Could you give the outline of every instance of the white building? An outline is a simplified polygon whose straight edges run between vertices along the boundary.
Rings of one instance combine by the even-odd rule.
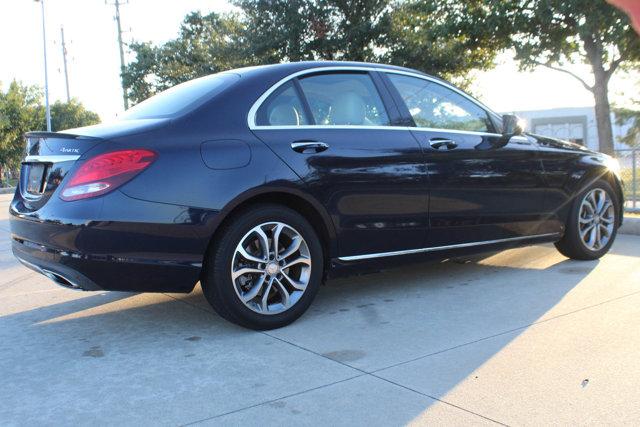
[[[598,141],[597,124],[595,115],[595,111],[593,107],[579,107],[575,108],[564,108],[530,111],[519,111],[514,113],[527,121],[527,131],[537,134],[554,137],[579,143],[586,146],[591,149],[598,150]],[[617,125],[615,121],[615,115],[612,113],[612,126],[616,150],[629,147],[619,142],[620,138],[626,135],[629,125]]]

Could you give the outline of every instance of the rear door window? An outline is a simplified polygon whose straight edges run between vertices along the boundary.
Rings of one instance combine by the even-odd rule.
[[[300,86],[308,103],[316,125],[340,126],[345,125],[376,126],[390,126],[389,118],[381,98],[370,76],[366,73],[331,73],[314,75],[299,79]]]

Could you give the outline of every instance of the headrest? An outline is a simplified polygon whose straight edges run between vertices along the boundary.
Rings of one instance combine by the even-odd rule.
[[[360,125],[364,124],[366,115],[366,103],[362,97],[353,91],[349,91],[339,95],[332,104],[331,117],[331,123],[334,125]]]

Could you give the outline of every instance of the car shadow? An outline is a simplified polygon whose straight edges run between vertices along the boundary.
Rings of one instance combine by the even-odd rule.
[[[448,260],[443,262],[416,264],[360,276],[330,280],[320,291],[309,311],[292,325],[266,334],[323,357],[362,371],[383,374],[387,368],[492,337],[496,338],[485,352],[470,354],[468,362],[438,378],[440,393],[433,397],[440,398],[497,353],[529,326],[542,318],[597,267],[598,262],[575,262],[556,256],[553,247],[538,246],[513,250],[497,255],[492,254]],[[24,364],[38,355],[50,353],[51,363],[77,363],[84,358],[97,358],[136,352],[137,357],[162,358],[170,348],[174,353],[166,363],[179,363],[175,358],[198,354],[190,348],[199,341],[215,342],[215,348],[222,352],[231,340],[259,333],[242,329],[225,321],[210,309],[199,288],[187,295],[161,294],[98,293],[56,303],[45,303],[35,308],[0,317],[0,337],[11,344],[0,351],[0,359],[15,361],[15,351],[27,353]],[[219,376],[236,375],[242,371],[241,352],[252,351],[247,348],[227,356]],[[399,421],[408,422],[419,414],[414,413]],[[259,403],[243,399],[245,405]],[[66,349],[61,353],[54,351],[61,346]],[[224,390],[229,395],[232,400],[233,390]],[[20,336],[8,336],[18,330]]]

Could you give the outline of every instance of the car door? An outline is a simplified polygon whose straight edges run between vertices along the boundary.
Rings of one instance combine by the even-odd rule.
[[[430,226],[427,238],[428,246],[432,247],[506,239],[517,239],[525,236],[545,233],[544,210],[545,185],[540,161],[535,143],[524,136],[513,137],[503,147],[497,143],[502,136],[496,131],[501,121],[467,95],[439,81],[426,77],[389,72],[385,74],[386,80],[402,112],[410,116],[415,125],[412,132],[424,149],[429,178],[429,210]]]
[[[253,132],[287,163],[305,183],[309,192],[324,205],[334,222],[337,234],[339,257],[347,257],[419,248],[424,244],[427,224],[427,181],[421,146],[406,128],[391,125],[400,117],[393,102],[383,102],[389,95],[377,74],[357,70],[333,71],[327,72],[312,72],[294,77],[277,87],[256,110],[255,117],[249,120]]]

